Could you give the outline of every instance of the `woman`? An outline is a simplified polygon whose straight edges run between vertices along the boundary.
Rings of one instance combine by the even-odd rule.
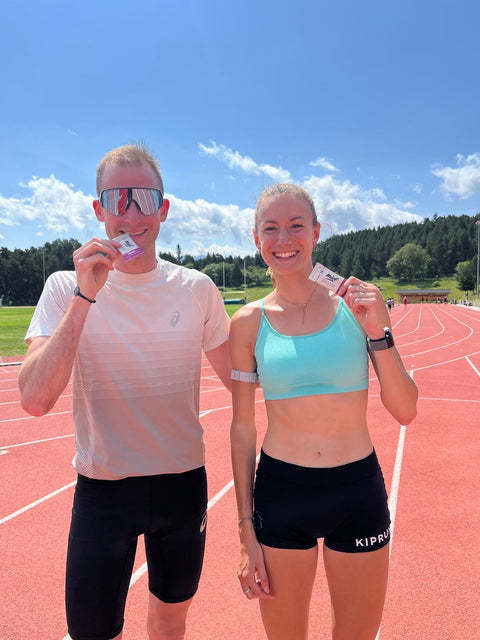
[[[262,300],[246,305],[232,318],[230,340],[233,385],[232,458],[238,511],[241,548],[238,576],[247,599],[259,598],[263,623],[269,640],[302,640],[308,637],[309,606],[318,557],[317,538],[324,538],[323,555],[332,606],[332,637],[336,640],[373,640],[380,623],[387,584],[389,529],[390,521],[384,482],[368,431],[366,419],[368,387],[368,347],[381,387],[383,405],[401,424],[408,424],[416,415],[417,388],[403,366],[391,338],[389,317],[379,289],[350,276],[336,294],[308,278],[312,270],[312,250],[319,238],[320,228],[312,199],[307,192],[295,185],[277,184],[264,191],[256,206],[254,240],[269,268],[276,288]],[[253,492],[256,454],[255,393],[257,374],[264,393],[268,422]]]

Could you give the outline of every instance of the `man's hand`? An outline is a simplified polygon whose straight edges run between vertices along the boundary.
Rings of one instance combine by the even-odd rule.
[[[99,291],[104,285],[108,277],[108,273],[114,269],[114,263],[121,255],[118,249],[121,244],[113,240],[93,238],[83,245],[73,253],[73,258],[75,269],[77,276],[77,283],[83,295],[89,298],[94,299]]]

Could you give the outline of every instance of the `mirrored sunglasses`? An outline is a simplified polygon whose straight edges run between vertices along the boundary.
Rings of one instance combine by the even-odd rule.
[[[163,206],[163,194],[159,189],[136,187],[138,188],[117,188],[105,189],[100,193],[99,200],[103,208],[113,215],[122,215],[126,212],[132,201],[134,200],[143,215],[153,215]]]

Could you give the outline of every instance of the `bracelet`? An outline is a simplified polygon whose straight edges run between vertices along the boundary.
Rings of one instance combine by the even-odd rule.
[[[74,290],[74,296],[78,296],[92,304],[95,303],[96,303],[96,300],[95,299],[91,299],[87,297],[80,292],[80,289],[77,284]]]
[[[252,521],[253,523],[253,516],[251,517],[244,517],[239,519],[238,522],[238,526],[244,521]]]

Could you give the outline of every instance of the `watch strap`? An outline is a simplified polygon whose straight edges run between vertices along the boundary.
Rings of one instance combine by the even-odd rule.
[[[95,303],[96,303],[96,300],[94,298],[93,300],[87,297],[81,293],[80,289],[77,284],[74,290],[74,296],[78,296],[92,304]]]
[[[379,339],[371,339],[367,336],[367,342],[369,350],[374,351],[379,351],[389,349],[394,346],[394,341],[393,336],[389,328],[385,326],[384,331],[384,337]]]

